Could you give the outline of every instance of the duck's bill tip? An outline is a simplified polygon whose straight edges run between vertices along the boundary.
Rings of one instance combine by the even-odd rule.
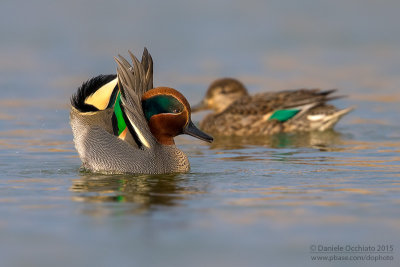
[[[191,108],[191,112],[197,112],[208,109],[208,108],[204,103],[203,101],[197,104],[192,106]]]
[[[213,142],[213,137],[207,134],[200,130],[190,121],[186,127],[184,128],[183,133],[186,134],[190,135],[199,139],[210,143]]]

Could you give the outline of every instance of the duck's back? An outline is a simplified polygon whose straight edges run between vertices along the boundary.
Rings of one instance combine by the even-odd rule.
[[[326,102],[336,98],[327,96],[336,90],[321,91],[317,89],[301,89],[299,90],[291,90],[272,93],[263,93],[252,96],[246,96],[234,102],[226,109],[219,113],[210,114],[201,122],[200,127],[205,131],[207,131],[215,135],[228,136],[271,135],[282,132],[324,130],[332,127],[343,114],[339,116],[334,116],[338,111],[334,106],[326,104]],[[322,121],[320,126],[317,114]]]
[[[187,172],[190,167],[188,159],[185,154],[174,145],[164,146],[156,144],[150,148],[140,148],[136,145],[130,144],[114,135],[111,123],[111,119],[113,115],[113,111],[109,109],[103,111],[86,113],[82,113],[72,107],[70,115],[70,122],[74,137],[75,146],[79,154],[85,169],[96,172],[109,173],[116,173],[155,174],[179,172]]]

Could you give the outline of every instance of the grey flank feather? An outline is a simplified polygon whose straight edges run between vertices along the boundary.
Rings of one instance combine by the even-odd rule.
[[[155,145],[156,141],[150,130],[142,109],[141,99],[143,94],[147,91],[145,77],[145,72],[142,65],[132,53],[130,53],[132,58],[133,68],[126,59],[119,55],[118,58],[115,59],[118,65],[117,71],[118,79],[120,83],[121,99],[125,112],[132,125],[135,129],[139,138],[146,147],[151,147]],[[143,137],[146,141],[142,140]]]

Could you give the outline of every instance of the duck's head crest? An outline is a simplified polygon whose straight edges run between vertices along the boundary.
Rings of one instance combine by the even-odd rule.
[[[247,90],[243,84],[239,81],[235,79],[231,78],[222,78],[217,80],[216,80],[210,85],[204,98],[200,103],[192,108],[192,111],[195,112],[202,110],[211,109],[218,113],[224,110],[235,101],[248,94]]]
[[[191,120],[191,109],[189,103],[183,95],[175,89],[166,87],[157,87],[146,92],[142,97],[142,106],[145,117],[152,133],[156,138],[159,143],[166,145],[174,144],[173,138],[178,135],[183,134],[187,134],[208,142],[212,142],[213,138],[200,130],[195,126]]]

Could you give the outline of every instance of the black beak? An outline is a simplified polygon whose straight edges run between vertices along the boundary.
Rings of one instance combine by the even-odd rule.
[[[196,105],[192,106],[191,108],[191,112],[196,112],[208,109],[207,105],[205,104],[204,100],[202,101]]]
[[[212,137],[198,129],[193,123],[194,122],[190,121],[189,122],[185,128],[183,129],[183,133],[186,134],[190,135],[199,139],[210,143],[213,141],[213,137]]]

